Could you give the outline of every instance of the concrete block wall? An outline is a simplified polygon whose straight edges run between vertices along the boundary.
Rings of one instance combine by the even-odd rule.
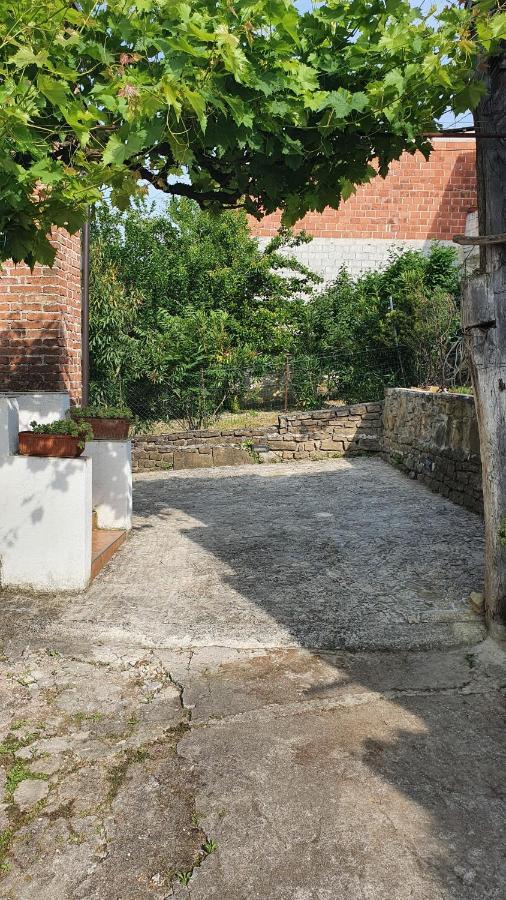
[[[76,459],[11,455],[0,460],[0,494],[2,498],[2,512],[0,516],[0,587],[44,591],[81,590],[88,585],[91,569],[92,518],[92,461],[84,456]]]
[[[179,469],[249,463],[323,458],[360,452],[380,452],[382,403],[368,403],[348,406],[337,406],[316,411],[292,413],[278,416],[278,424],[263,430],[251,429],[228,431],[211,430],[183,432],[154,436],[133,437],[133,468],[137,471]]]
[[[433,242],[429,240],[398,240],[390,239],[315,237],[311,242],[289,250],[288,253],[321,277],[324,283],[334,281],[344,267],[353,278],[359,277],[366,272],[386,268],[393,254],[413,250],[428,254]],[[259,237],[259,243],[262,250],[268,244],[269,238]],[[449,245],[450,242],[439,242]]]
[[[447,393],[436,393],[420,390],[395,388],[386,390],[383,415],[383,453],[388,462],[399,467],[411,477],[419,480],[430,488],[457,503],[477,512],[482,512],[481,468],[478,429],[473,397],[466,395]]]

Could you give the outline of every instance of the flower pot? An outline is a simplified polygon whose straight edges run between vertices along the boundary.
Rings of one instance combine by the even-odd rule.
[[[82,453],[84,449],[84,443],[80,438],[69,435],[61,434],[42,434],[29,431],[23,431],[19,433],[19,453],[25,455],[43,457],[68,457],[72,458],[79,457]]]
[[[75,419],[77,421],[87,422],[92,428],[94,440],[127,440],[130,424],[130,420],[124,417],[120,418],[92,417],[87,417],[81,416]]]

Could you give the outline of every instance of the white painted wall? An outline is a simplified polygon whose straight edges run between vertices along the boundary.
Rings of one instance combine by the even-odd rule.
[[[18,448],[19,416],[18,403],[14,397],[0,396],[0,465],[3,458],[8,456],[17,452]]]
[[[19,412],[19,430],[30,430],[30,422],[34,420],[43,425],[65,417],[66,412],[71,404],[68,392],[0,392],[0,397],[11,397],[17,401]]]
[[[14,455],[0,459],[0,582],[2,586],[43,591],[79,590],[86,588],[91,574],[92,500],[92,460],[85,457],[75,459],[43,458]]]
[[[425,240],[414,240],[317,238],[313,238],[311,242],[288,250],[286,255],[291,255],[322,277],[325,283],[335,280],[344,266],[352,277],[357,277],[368,271],[384,268],[388,265],[392,252],[415,250],[427,253],[434,242]],[[264,248],[268,242],[269,238],[259,238],[260,247]],[[455,244],[448,242],[439,242],[455,247]]]
[[[108,529],[123,529],[130,530],[132,526],[132,476],[131,441],[111,441],[99,440],[86,443],[85,452],[93,461],[93,485],[92,504],[97,516],[97,523],[99,528]]]

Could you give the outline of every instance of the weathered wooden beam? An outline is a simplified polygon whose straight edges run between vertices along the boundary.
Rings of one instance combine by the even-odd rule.
[[[494,235],[468,236],[466,235],[456,235],[452,238],[454,242],[460,245],[479,246],[483,246],[495,244],[501,244],[506,243],[506,233]]]
[[[477,76],[484,84],[485,92],[473,114],[476,132],[479,237],[460,236],[463,244],[480,247],[480,274],[463,285],[462,308],[462,321],[471,373],[479,429],[485,521],[485,576],[484,590],[486,618],[493,634],[506,641],[506,343],[506,141],[499,139],[506,120],[506,44],[498,52],[478,62]],[[497,137],[489,141],[480,139],[483,134],[492,134]]]

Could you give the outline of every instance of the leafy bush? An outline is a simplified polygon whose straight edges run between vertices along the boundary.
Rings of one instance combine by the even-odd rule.
[[[201,427],[223,411],[264,404],[263,386],[271,383],[278,406],[284,402],[287,360],[289,369],[287,390],[289,405],[301,408],[321,405],[323,396],[350,402],[382,398],[385,386],[426,384],[455,385],[467,380],[459,331],[457,255],[452,248],[435,245],[427,256],[417,251],[393,254],[388,267],[353,280],[344,268],[333,284],[317,293],[318,277],[292,258],[291,249],[308,238],[285,231],[271,240],[263,252],[250,234],[244,214],[211,215],[187,200],[171,201],[161,213],[145,202],[126,214],[113,212],[106,204],[98,208],[92,230],[90,320],[91,400],[98,405],[129,405],[137,422],[181,419],[186,427]]]
[[[90,305],[91,397],[96,403],[128,403],[135,415],[145,418],[180,418],[193,427],[210,420],[218,411],[238,404],[245,381],[243,374],[248,367],[263,369],[263,359],[297,351],[305,301],[320,278],[289,256],[291,248],[307,240],[303,234],[296,237],[286,231],[272,240],[263,253],[249,232],[246,215],[235,213],[216,215],[200,210],[193,201],[170,201],[163,213],[146,203],[125,214],[113,212],[106,204],[98,208],[92,230]]]
[[[87,441],[93,440],[93,433],[89,424],[85,422],[77,422],[72,419],[68,418],[44,424],[37,423],[35,420],[30,423],[32,431],[37,434],[52,435],[67,435],[72,437],[79,438],[78,445],[81,449]]]
[[[308,333],[315,358],[324,360],[325,355],[332,357],[329,365],[320,365],[320,372],[328,377],[330,394],[351,402],[382,397],[384,386],[434,384],[447,385],[454,384],[468,377],[463,361],[459,309],[459,276],[456,251],[448,247],[434,244],[428,255],[415,251],[392,255],[390,263],[383,271],[368,272],[354,281],[344,268],[333,284],[313,298],[308,308]]]
[[[110,406],[97,404],[83,407],[73,407],[70,412],[72,418],[76,420],[84,418],[104,418],[108,419],[125,418],[132,418],[132,411],[127,406]]]

